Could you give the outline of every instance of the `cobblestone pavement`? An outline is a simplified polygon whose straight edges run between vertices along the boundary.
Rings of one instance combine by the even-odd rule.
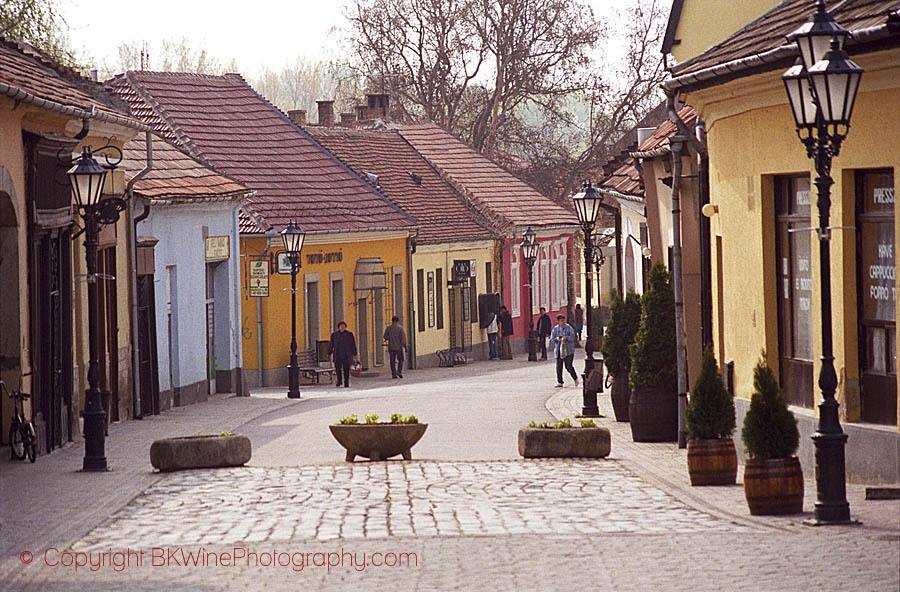
[[[76,550],[137,547],[147,543],[204,545],[273,542],[312,539],[325,540],[414,535],[419,536],[700,532],[709,531],[749,532],[749,527],[732,524],[694,510],[645,482],[612,461],[550,460],[546,461],[363,463],[341,466],[315,466],[275,469],[234,469],[217,472],[193,471],[173,475],[155,484],[112,518],[111,522],[95,530],[75,545]]]

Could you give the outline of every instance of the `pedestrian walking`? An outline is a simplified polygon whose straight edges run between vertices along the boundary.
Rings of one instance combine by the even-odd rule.
[[[574,313],[575,329],[577,340],[581,341],[584,323],[584,311],[580,303],[576,305]]]
[[[491,319],[486,329],[487,333],[489,348],[489,359],[493,360],[498,358],[498,336],[499,326],[497,320],[497,314],[490,311]]]
[[[337,331],[332,333],[327,352],[330,356],[331,354],[337,377],[337,386],[349,387],[350,369],[351,363],[356,360],[358,354],[354,335],[347,328],[347,323],[342,320],[338,322]]]
[[[385,329],[383,338],[387,342],[390,360],[390,365],[393,379],[403,378],[402,372],[404,359],[404,350],[408,350],[405,332],[399,321],[399,316],[392,316],[392,324]]]
[[[557,324],[553,329],[551,333],[551,341],[554,345],[554,355],[556,362],[557,383],[555,387],[560,388],[564,386],[563,379],[563,365],[572,377],[576,386],[578,385],[578,377],[573,365],[575,333],[572,327],[566,323],[566,317],[560,313],[557,317]]]
[[[541,307],[537,330],[540,341],[541,360],[547,360],[547,339],[549,338],[552,331],[552,322],[544,307]]]
[[[500,358],[507,360],[513,359],[511,348],[510,339],[514,332],[512,317],[505,305],[501,305],[499,312],[498,319],[500,326],[501,337],[500,338]]]

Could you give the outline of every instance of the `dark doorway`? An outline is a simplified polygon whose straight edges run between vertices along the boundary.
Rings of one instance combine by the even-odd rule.
[[[861,397],[861,417],[862,421],[897,426],[897,368],[894,211],[894,178],[892,169],[857,172],[857,266],[858,274],[860,383]]]
[[[776,244],[776,253],[780,382],[788,403],[808,408],[813,408],[812,313],[811,233],[810,210],[811,196],[809,176],[786,176],[775,178]]]

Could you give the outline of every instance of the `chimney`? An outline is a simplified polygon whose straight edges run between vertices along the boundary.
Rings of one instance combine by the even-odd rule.
[[[379,118],[385,121],[389,119],[389,110],[390,96],[387,94],[367,94],[368,116],[370,119]]]
[[[356,105],[356,119],[360,122],[365,121],[369,119],[368,114],[368,107],[365,105]]]
[[[301,127],[306,126],[306,110],[290,110],[286,113],[292,122]]]
[[[98,70],[96,69],[92,69],[91,72],[91,78],[93,82],[99,82],[98,74]]]
[[[334,100],[322,100],[317,102],[318,110],[318,125],[328,127],[332,127],[334,124],[334,112],[333,110]]]
[[[340,125],[343,127],[351,128],[355,127],[356,117],[355,113],[340,113]]]
[[[637,144],[638,148],[645,141],[654,134],[655,128],[646,127],[642,128],[637,128]]]

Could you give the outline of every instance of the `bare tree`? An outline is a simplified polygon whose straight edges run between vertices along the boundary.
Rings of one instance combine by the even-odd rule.
[[[68,40],[68,26],[59,11],[58,0],[3,0],[0,4],[0,34],[29,44],[43,51],[64,65],[75,66],[77,60]]]

